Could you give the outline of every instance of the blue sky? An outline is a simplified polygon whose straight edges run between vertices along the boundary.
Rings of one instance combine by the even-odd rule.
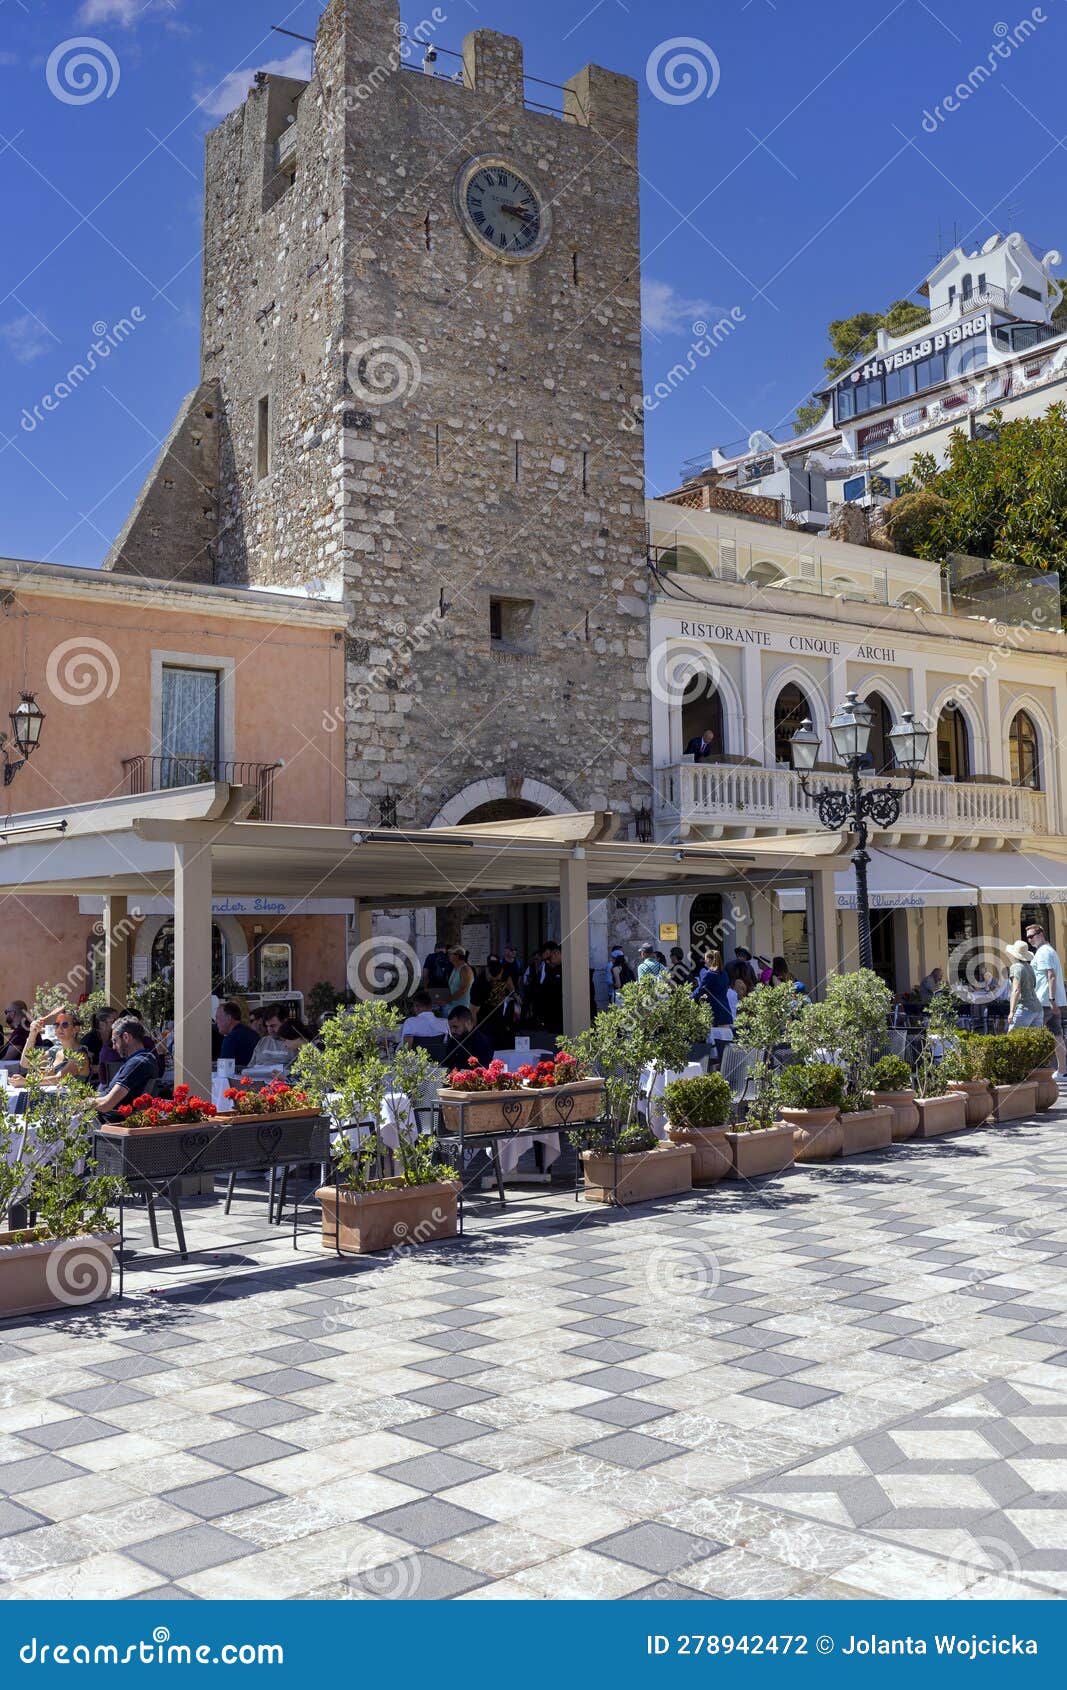
[[[967,242],[1019,227],[1042,250],[1067,244],[1062,85],[1067,19],[1064,0],[1031,7],[1018,0],[722,0],[441,0],[440,45],[458,49],[467,30],[484,25],[523,37],[527,71],[558,83],[591,60],[634,75],[641,85],[646,392],[689,352],[696,323],[733,311],[733,329],[648,418],[649,490],[677,485],[682,460],[762,427],[780,431],[820,374],[828,320],[908,295],[956,230]],[[292,65],[297,43],[269,32],[271,23],[312,35],[321,5],[311,0],[0,0],[0,165],[6,190],[6,239],[0,261],[0,555],[95,565],[120,526],[183,396],[197,381],[200,203],[203,137],[258,66]],[[63,44],[85,35],[104,45],[95,58],[109,93],[77,104],[65,98]],[[40,403],[98,336],[126,320],[112,353],[91,377],[49,412]],[[987,71],[952,112],[942,102],[978,63]],[[669,80],[677,52],[692,54],[691,80]],[[405,21],[414,26],[431,6],[404,4]]]

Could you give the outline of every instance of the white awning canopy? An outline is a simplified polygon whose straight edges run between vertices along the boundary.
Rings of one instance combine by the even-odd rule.
[[[868,877],[871,909],[916,909],[1020,903],[1067,904],[1067,862],[1011,849],[994,852],[962,851],[888,851],[872,846]],[[855,873],[850,868],[835,875],[835,899],[838,910],[856,909]],[[803,896],[785,888],[778,894],[781,908],[788,911],[804,909]]]

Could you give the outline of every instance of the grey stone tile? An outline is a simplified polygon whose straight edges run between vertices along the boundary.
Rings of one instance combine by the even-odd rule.
[[[284,1399],[263,1398],[259,1400],[239,1405],[232,1408],[219,1411],[219,1418],[232,1421],[251,1430],[262,1430],[276,1425],[291,1424],[311,1416],[311,1410],[296,1403],[292,1403]]]
[[[639,1359],[650,1352],[647,1349],[622,1340],[605,1339],[570,1349],[567,1353],[581,1358],[595,1361],[611,1366]]]
[[[39,1427],[24,1430],[19,1435],[24,1441],[48,1450],[59,1450],[119,1435],[119,1428],[86,1415],[77,1415],[66,1419],[47,1423]]]
[[[102,1377],[118,1380],[126,1380],[139,1378],[172,1370],[175,1364],[173,1361],[166,1361],[152,1355],[134,1354],[127,1358],[119,1358],[88,1366],[86,1370]]]
[[[461,1457],[452,1456],[445,1451],[439,1451],[434,1454],[411,1458],[377,1470],[380,1476],[427,1492],[444,1490],[491,1474],[494,1469]]]
[[[401,1394],[407,1400],[439,1410],[452,1410],[492,1399],[492,1393],[475,1387],[449,1382],[406,1391]]]
[[[639,1372],[619,1366],[609,1366],[593,1370],[580,1375],[580,1384],[595,1389],[615,1393],[627,1392],[660,1383],[659,1376]]]
[[[148,1393],[120,1383],[116,1382],[71,1392],[53,1399],[63,1406],[91,1414],[150,1400]]]
[[[343,1353],[334,1347],[309,1341],[296,1341],[253,1353],[279,1368],[299,1367],[306,1363],[313,1362]]]
[[[203,1459],[232,1471],[258,1465],[302,1452],[299,1446],[256,1432],[247,1432],[196,1447],[195,1453]]]
[[[878,1347],[877,1353],[888,1353],[919,1361],[931,1361],[959,1353],[959,1347],[950,1346],[914,1337],[907,1337]]]
[[[637,1432],[625,1431],[579,1446],[577,1451],[620,1466],[639,1470],[685,1452],[683,1446]]]
[[[398,1563],[360,1573],[349,1578],[348,1588],[350,1596],[376,1600],[448,1600],[479,1588],[490,1582],[487,1577],[440,1557],[426,1554],[410,1554]]]
[[[464,1355],[443,1355],[424,1362],[414,1362],[410,1364],[410,1371],[426,1373],[443,1380],[454,1380],[486,1372],[493,1364],[487,1356],[480,1359]]]
[[[189,1347],[202,1340],[187,1333],[164,1330],[157,1332],[149,1331],[114,1339],[120,1347],[138,1352],[151,1354]]]
[[[17,1495],[73,1478],[86,1477],[86,1469],[55,1456],[28,1456],[0,1465],[0,1495]]]
[[[445,1328],[462,1329],[485,1323],[497,1318],[483,1310],[466,1308],[435,1311],[431,1318]]]
[[[128,1548],[123,1552],[132,1559],[169,1579],[179,1579],[190,1574],[205,1571],[256,1552],[257,1547],[208,1524],[199,1524],[179,1529]]]
[[[657,1522],[645,1522],[589,1544],[586,1549],[639,1567],[653,1574],[672,1574],[687,1566],[706,1559],[724,1549],[724,1544]]]
[[[640,1600],[651,1600],[664,1601],[689,1600],[710,1601],[719,1599],[704,1592],[687,1587],[672,1580],[665,1579],[643,1587],[620,1598],[627,1601]]]
[[[740,1394],[799,1408],[803,1408],[839,1395],[840,1393],[807,1385],[796,1379],[778,1379],[759,1386],[750,1387]]]
[[[213,1520],[249,1507],[265,1504],[279,1499],[280,1493],[231,1472],[217,1478],[208,1479],[162,1493],[162,1500],[206,1520]]]
[[[162,1585],[154,1587],[150,1590],[133,1594],[128,1600],[152,1601],[159,1602],[181,1600],[197,1601],[202,1599],[180,1585],[173,1583]]]
[[[389,1428],[394,1434],[441,1449],[482,1437],[494,1431],[493,1427],[456,1414],[442,1413],[418,1420],[394,1425]]]
[[[771,1351],[749,1353],[741,1357],[731,1358],[726,1365],[740,1368],[745,1371],[760,1373],[773,1377],[785,1377],[805,1370],[816,1364],[796,1357],[784,1356]]]
[[[489,1345],[494,1341],[483,1333],[462,1331],[445,1330],[416,1338],[414,1342],[439,1351],[450,1353],[461,1353]]]
[[[608,1339],[622,1337],[625,1333],[639,1330],[638,1323],[601,1316],[592,1318],[562,1323],[567,1329],[593,1337]]]
[[[50,1520],[44,1515],[36,1513],[20,1504],[0,1497],[0,1539],[32,1528],[50,1524]]]
[[[368,1526],[422,1548],[428,1548],[492,1523],[488,1517],[436,1497],[427,1497],[368,1517],[364,1523]]]
[[[622,1395],[605,1398],[601,1401],[576,1407],[572,1412],[581,1417],[627,1428],[651,1422],[657,1419],[668,1417],[673,1410],[655,1404],[647,1403]]]
[[[241,1385],[269,1395],[282,1396],[322,1386],[331,1382],[327,1375],[289,1367],[241,1378]]]

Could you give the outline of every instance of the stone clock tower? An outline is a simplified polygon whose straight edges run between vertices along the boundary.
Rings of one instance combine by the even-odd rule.
[[[526,78],[520,41],[480,29],[458,46],[432,16],[402,37],[396,0],[334,0],[320,19],[310,82],[265,77],[207,140],[202,384],[179,418],[157,470],[109,560],[111,567],[336,596],[348,605],[347,781],[350,820],[375,824],[383,813],[409,826],[565,808],[610,807],[627,814],[647,799],[649,751],[640,342],[636,84],[592,65],[557,91]],[[422,41],[441,51],[424,73]]]

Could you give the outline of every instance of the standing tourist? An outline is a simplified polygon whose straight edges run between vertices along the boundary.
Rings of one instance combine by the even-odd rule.
[[[1063,1030],[1063,1013],[1067,1005],[1067,988],[1065,984],[1063,967],[1056,951],[1050,943],[1042,925],[1036,922],[1027,924],[1026,941],[1034,950],[1032,965],[1036,978],[1037,995],[1043,1011],[1044,1024],[1052,1031],[1056,1042],[1057,1077],[1062,1077],[1067,1069]]]
[[[474,972],[469,963],[467,950],[460,946],[456,946],[449,953],[452,968],[448,981],[448,998],[446,1014],[450,1016],[452,1009],[459,1007],[470,1009],[471,1005],[471,991],[475,980]]]
[[[1041,1026],[1044,1022],[1044,1013],[1037,992],[1037,984],[1029,946],[1024,939],[1006,947],[1012,960],[1009,970],[1011,985],[1008,1030]]]

